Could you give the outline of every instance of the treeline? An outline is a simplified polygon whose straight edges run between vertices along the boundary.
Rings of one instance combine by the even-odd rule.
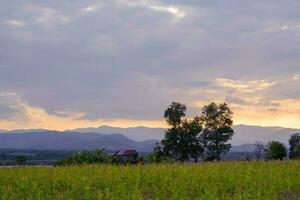
[[[133,159],[125,161],[120,160],[116,155],[108,153],[105,149],[97,149],[94,151],[86,151],[75,153],[71,156],[69,156],[55,163],[56,166],[80,165],[89,164],[135,164],[139,163],[141,164],[148,163],[169,162],[167,163],[173,162],[171,158],[169,157],[165,157],[164,155],[160,155],[155,153],[145,154],[147,155],[141,155]],[[157,151],[155,149],[155,152],[159,152]]]
[[[213,102],[205,106],[200,110],[200,114],[192,118],[187,118],[186,113],[187,109],[185,105],[177,102],[172,102],[170,106],[165,110],[164,117],[169,126],[165,133],[164,139],[159,143],[157,143],[152,153],[137,158],[133,163],[141,162],[142,163],[150,163],[171,162],[178,161],[182,162],[191,161],[198,162],[199,160],[204,161],[218,161],[222,159],[222,155],[229,151],[232,145],[229,142],[232,138],[234,134],[233,125],[233,113],[226,103],[217,104]],[[81,152],[59,162],[58,164],[61,165],[105,163],[119,163],[118,159],[116,156],[106,153],[104,149],[100,149],[93,152]],[[287,155],[287,149],[283,144],[278,141],[271,141],[266,144],[258,141],[255,145],[255,149],[254,154],[257,160],[264,159],[278,159],[283,160]],[[300,158],[300,134],[293,134],[289,141],[290,147],[289,152],[289,156],[291,159]]]
[[[233,125],[233,113],[226,103],[218,104],[212,103],[203,107],[199,116],[189,119],[185,118],[187,109],[185,105],[173,101],[172,104],[165,110],[164,117],[170,126],[167,130],[164,138],[161,142],[161,146],[158,144],[152,153],[155,161],[160,162],[166,158],[176,160],[181,162],[194,160],[196,162],[200,159],[204,161],[220,160],[222,155],[229,151],[232,145],[228,142],[232,139],[234,132],[232,127]],[[257,160],[261,159],[270,160],[274,159],[282,160],[287,157],[287,149],[283,144],[278,141],[270,141],[266,144],[256,141],[254,154]],[[289,140],[289,159],[295,159],[300,158],[300,133],[294,133]]]
[[[58,162],[55,164],[59,166],[68,165],[87,164],[95,164],[104,163],[111,164],[116,163],[118,162],[118,158],[116,156],[109,154],[104,150],[106,149],[97,149],[94,151],[85,151],[73,154],[73,155],[66,158]]]
[[[255,146],[254,154],[256,159],[258,160],[265,159],[265,160],[272,159],[282,160],[287,156],[291,159],[300,159],[300,133],[294,133],[296,134],[292,134],[289,140],[289,147],[290,145],[289,151],[289,155],[286,146],[282,143],[278,141],[270,141],[266,144],[265,144],[261,141],[256,141]]]
[[[232,126],[233,126],[233,113],[225,103],[221,104],[212,103],[202,108],[201,115],[195,117],[191,119],[186,118],[186,106],[177,102],[173,102],[164,112],[164,117],[170,128],[166,130],[164,139],[155,146],[154,151],[146,156],[138,158],[142,162],[164,162],[179,161],[184,162],[192,159],[196,162],[201,159],[206,161],[217,160],[221,160],[221,155],[230,150],[231,146],[228,142],[232,137],[234,133]],[[73,156],[63,160],[58,164],[71,164],[94,163],[113,163],[117,160],[113,156],[109,155],[103,150],[98,150],[95,152],[85,152],[73,155]]]
[[[163,153],[165,157],[170,157],[175,160],[183,162],[193,160],[196,162],[200,159],[205,161],[220,160],[222,155],[230,150],[231,144],[227,141],[231,140],[234,134],[233,125],[233,113],[226,103],[218,104],[212,103],[203,107],[200,114],[191,119],[186,118],[186,106],[177,102],[173,102],[164,112],[164,117],[170,128],[166,131],[164,139],[161,142],[162,147],[155,149],[154,153],[159,155]],[[156,149],[161,149],[162,152],[158,153]]]

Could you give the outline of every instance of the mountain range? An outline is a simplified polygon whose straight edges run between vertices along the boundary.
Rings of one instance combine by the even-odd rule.
[[[106,135],[98,133],[89,133],[67,132],[49,131],[11,132],[8,133],[0,133],[0,148],[13,149],[31,149],[54,150],[93,150],[97,148],[104,148],[108,150],[114,150],[130,148],[135,149],[141,152],[148,152],[152,150],[157,140],[148,140],[139,142],[132,140],[121,134],[114,134]]]
[[[92,150],[99,147],[111,150],[115,150],[128,148],[132,148],[142,152],[147,152],[152,151],[155,144],[163,138],[165,129],[161,128],[150,128],[144,127],[122,128],[105,126],[101,126],[97,128],[84,128],[72,130],[61,131],[54,131],[42,129],[18,130],[9,131],[3,130],[0,131],[0,148],[31,149],[69,150]],[[242,125],[234,126],[235,134],[231,142],[233,145],[232,152],[248,152],[253,151],[255,141],[260,140],[264,142],[271,140],[278,140],[288,145],[288,139],[292,133],[300,132],[300,129],[293,129],[277,127],[265,127]]]
[[[264,127],[260,126],[240,125],[236,125],[232,128],[234,128],[235,133],[231,141],[233,145],[253,144],[257,140],[264,141],[262,142],[267,142],[271,140],[278,140],[284,144],[288,144],[288,140],[291,134],[298,132],[300,132],[300,129],[285,128],[279,127]],[[121,134],[131,139],[136,141],[151,140],[161,140],[164,136],[165,129],[161,128],[149,128],[140,126],[131,128],[121,128],[105,126],[101,126],[97,128],[83,128],[79,129],[71,130],[72,131],[83,133],[92,133],[111,134],[116,133]]]

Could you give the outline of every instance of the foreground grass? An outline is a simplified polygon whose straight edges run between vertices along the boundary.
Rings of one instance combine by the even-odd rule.
[[[122,200],[133,199],[165,199],[180,200],[184,199],[188,200],[199,199],[239,199],[268,200],[279,199],[278,194],[282,192],[287,192],[300,193],[300,161],[288,161],[286,162],[230,162],[195,164],[182,164],[131,166],[119,166],[101,165],[87,166],[55,167],[51,168],[43,167],[34,167],[0,168],[0,199],[39,199],[43,200],[52,199],[100,199],[111,200],[118,199]]]

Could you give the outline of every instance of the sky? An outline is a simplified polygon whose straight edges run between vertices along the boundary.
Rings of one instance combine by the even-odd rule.
[[[57,0],[2,0],[0,10],[0,129],[17,129],[40,128],[60,130],[105,125],[124,127],[138,126],[157,127],[166,127],[162,113],[173,100],[187,105],[189,117],[200,114],[202,107],[211,102],[226,102],[234,112],[234,124],[241,124],[300,128],[300,0],[253,0],[249,1],[231,0],[70,0],[63,1]]]

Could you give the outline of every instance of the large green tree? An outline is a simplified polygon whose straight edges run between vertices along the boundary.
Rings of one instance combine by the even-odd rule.
[[[231,144],[227,142],[232,138],[234,132],[233,127],[233,121],[232,119],[233,113],[230,109],[226,103],[221,104],[217,104],[213,102],[213,103],[203,107],[202,110],[201,122],[203,126],[203,131],[201,135],[201,138],[205,148],[205,154],[206,160],[220,160],[223,153],[227,152],[231,148]]]
[[[196,117],[191,120],[184,119],[186,112],[186,106],[182,104],[176,102],[172,102],[172,103],[166,110],[164,114],[164,118],[165,118],[170,127],[165,133],[165,137],[162,141],[166,154],[173,157],[174,159],[182,161],[182,162],[191,159],[189,158],[194,158],[196,162],[203,151],[199,138],[202,128],[199,117]]]
[[[267,145],[266,151],[267,153],[267,158],[273,160],[283,160],[284,157],[286,157],[287,153],[286,147],[281,142],[277,141],[270,141]]]
[[[291,159],[300,158],[300,133],[296,133],[292,135],[291,136],[289,140],[290,149],[289,152],[289,156]]]

